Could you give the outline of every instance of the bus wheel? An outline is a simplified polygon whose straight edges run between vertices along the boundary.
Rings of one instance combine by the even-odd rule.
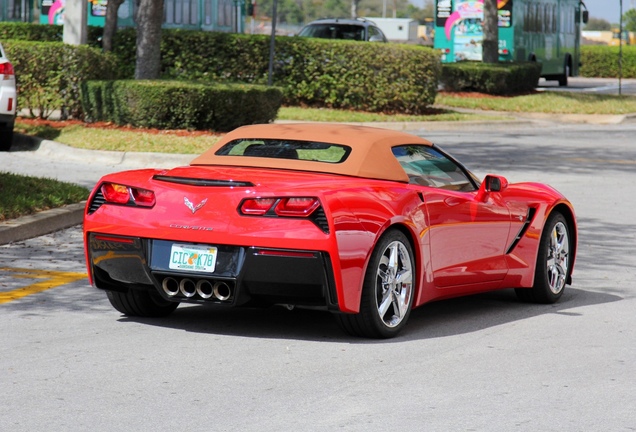
[[[559,76],[558,81],[558,83],[560,87],[564,87],[568,85],[568,78],[570,74],[570,66],[569,59],[566,59],[564,70],[563,74]]]

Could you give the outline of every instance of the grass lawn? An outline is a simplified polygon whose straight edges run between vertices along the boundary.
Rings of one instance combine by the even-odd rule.
[[[561,92],[542,92],[528,95],[510,97],[494,96],[475,97],[476,95],[465,94],[439,93],[435,103],[447,107],[476,109],[490,111],[555,113],[562,114],[621,114],[636,113],[636,96],[623,96],[581,93]]]
[[[55,208],[68,204],[80,202],[88,197],[89,191],[84,187],[51,179],[46,179],[0,172],[0,222],[6,220],[48,209]]]

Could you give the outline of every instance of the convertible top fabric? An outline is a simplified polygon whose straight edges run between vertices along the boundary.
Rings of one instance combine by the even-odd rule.
[[[408,182],[408,177],[393,154],[392,147],[399,145],[433,145],[429,141],[413,135],[384,129],[352,125],[336,124],[296,123],[294,124],[277,124],[245,126],[236,129],[227,134],[211,148],[193,160],[189,165],[217,165],[285,169],[338,174],[366,178]],[[328,163],[312,161],[220,155],[215,154],[224,144],[237,139],[282,139],[302,141],[315,141],[350,146],[352,150],[348,158],[342,163]]]

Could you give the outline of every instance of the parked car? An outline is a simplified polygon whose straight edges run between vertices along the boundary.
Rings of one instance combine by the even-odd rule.
[[[378,42],[388,42],[383,32],[371,21],[363,19],[322,19],[311,22],[301,29],[297,36],[306,37],[311,37],[329,39],[339,39],[363,41]]]
[[[489,174],[481,182],[464,166],[431,142],[411,134],[361,126],[325,124],[277,124],[240,127],[224,136],[217,144],[185,166],[169,169],[145,169],[109,174],[100,180],[88,199],[84,219],[85,250],[90,283],[106,292],[113,307],[127,316],[166,316],[181,302],[234,306],[279,305],[319,308],[333,313],[344,330],[353,335],[378,338],[394,337],[406,325],[411,309],[430,301],[512,287],[522,300],[546,303],[558,301],[571,279],[577,244],[577,229],[573,206],[557,190],[540,183],[509,184],[505,177]]]
[[[16,112],[16,81],[13,66],[9,61],[1,44],[0,45],[0,151],[6,151],[10,149],[13,139],[13,134]]]

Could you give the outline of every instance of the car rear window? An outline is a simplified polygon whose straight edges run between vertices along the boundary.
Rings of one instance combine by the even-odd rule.
[[[313,161],[328,163],[341,163],[345,161],[351,152],[351,148],[347,146],[333,144],[320,142],[265,139],[240,139],[231,141],[219,149],[215,154],[222,156],[238,156]]]
[[[299,34],[299,36],[312,37],[318,38],[333,39],[356,40],[361,41],[365,41],[365,30],[364,26],[348,24],[342,24],[334,23],[332,24],[314,24],[306,26]]]

